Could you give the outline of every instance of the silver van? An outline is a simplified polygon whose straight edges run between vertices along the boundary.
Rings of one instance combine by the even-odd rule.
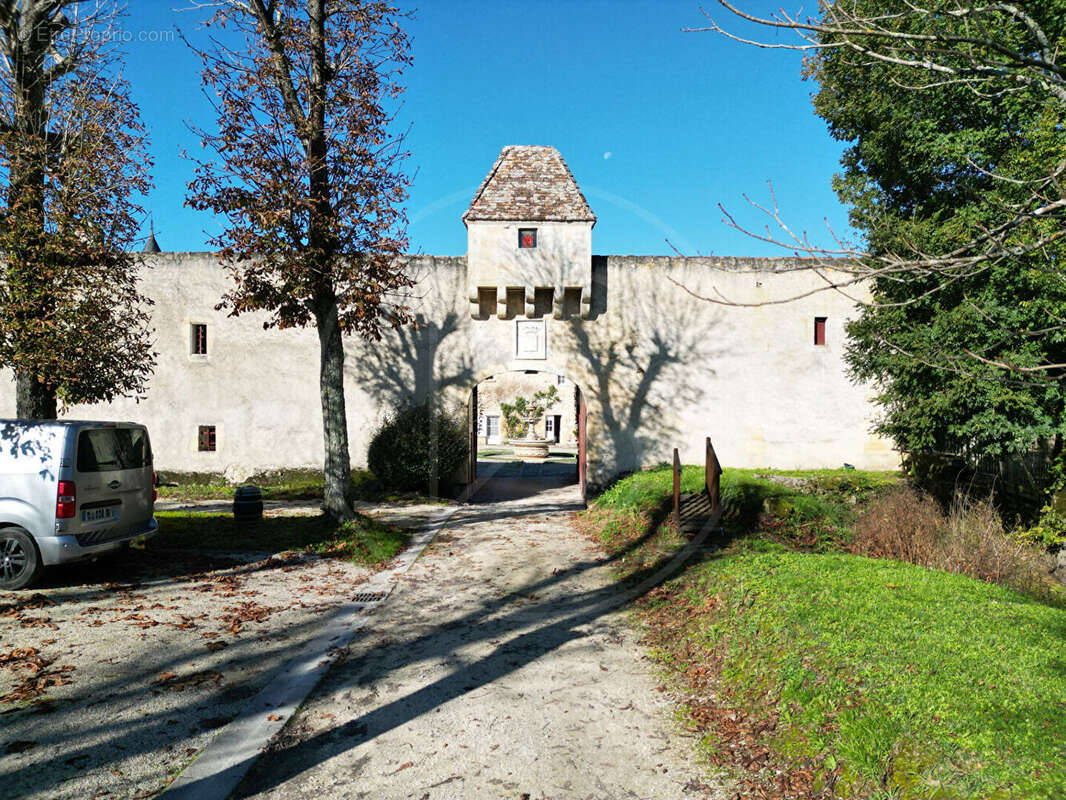
[[[0,589],[20,589],[33,583],[44,566],[85,559],[125,547],[133,539],[154,534],[158,526],[154,518],[155,485],[152,454],[148,432],[144,426],[126,422],[0,420]]]

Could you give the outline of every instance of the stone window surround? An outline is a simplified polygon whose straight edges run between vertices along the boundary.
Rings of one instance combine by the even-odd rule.
[[[188,343],[187,350],[189,361],[208,361],[214,348],[214,324],[203,318],[188,318],[185,322],[185,328],[187,332]],[[205,340],[205,353],[196,353],[196,346],[197,326],[204,326]]]
[[[218,451],[218,425],[197,425],[196,449],[198,452],[213,453]]]

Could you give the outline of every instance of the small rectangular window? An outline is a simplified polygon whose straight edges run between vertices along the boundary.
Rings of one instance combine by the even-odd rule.
[[[827,317],[814,317],[814,344],[817,346],[822,346],[826,345],[826,329]]]
[[[567,380],[565,376],[561,375],[556,375],[556,381],[557,385],[565,385]]]
[[[486,444],[499,444],[501,440],[500,435],[500,416],[486,416]]]
[[[212,425],[201,425],[198,429],[198,450],[202,452],[212,452],[216,451],[216,426]]]
[[[207,336],[207,324],[193,324],[191,327],[191,353],[195,355],[206,355],[208,351]]]
[[[537,229],[519,229],[519,247],[523,249],[530,248],[536,248],[537,244]]]

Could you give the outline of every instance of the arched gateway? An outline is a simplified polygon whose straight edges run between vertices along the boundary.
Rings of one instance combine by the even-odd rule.
[[[380,343],[346,339],[346,397],[353,464],[364,464],[369,438],[384,414],[401,403],[436,395],[459,414],[468,407],[473,387],[492,374],[533,371],[564,375],[580,387],[587,412],[587,478],[593,487],[617,474],[667,460],[675,446],[687,462],[702,463],[704,437],[711,434],[723,465],[755,467],[834,467],[846,462],[867,468],[894,468],[899,461],[888,442],[868,433],[873,412],[868,387],[850,382],[842,359],[845,320],[856,312],[853,301],[839,292],[820,291],[783,306],[771,303],[825,286],[824,280],[793,259],[592,256],[591,235],[596,218],[561,155],[553,147],[505,147],[463,217],[469,235],[466,257],[415,256],[405,266],[417,283],[409,298],[419,324],[389,332]],[[158,362],[146,399],[71,408],[71,417],[132,419],[150,425],[158,468],[246,475],[264,469],[321,466],[322,446],[318,390],[317,336],[310,330],[265,331],[257,314],[231,318],[214,308],[229,282],[214,253],[162,253],[147,254],[142,288],[152,300]],[[703,296],[721,296],[737,303],[770,303],[751,307],[718,305],[696,300],[686,289]],[[14,415],[14,391],[0,393],[0,416]]]

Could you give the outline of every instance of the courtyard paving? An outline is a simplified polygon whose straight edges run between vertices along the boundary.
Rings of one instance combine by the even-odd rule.
[[[253,698],[371,577],[370,571],[344,561],[292,553],[281,556],[259,553],[206,554],[166,548],[164,530],[158,538],[163,545],[112,559],[53,568],[33,590],[0,593],[0,797],[51,800],[146,798],[156,794],[215,738],[217,731],[243,712]],[[365,509],[390,523],[419,525],[440,513],[439,505],[407,505]],[[302,510],[294,506],[269,512],[281,515]]]

